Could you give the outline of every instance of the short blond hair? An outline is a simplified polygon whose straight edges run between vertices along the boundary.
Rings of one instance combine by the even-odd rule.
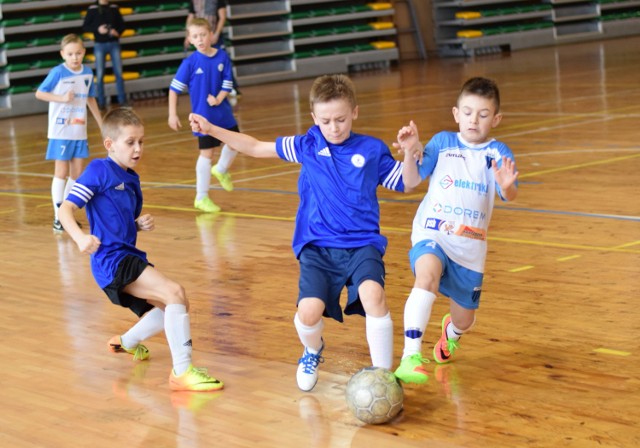
[[[143,127],[144,123],[138,114],[133,109],[126,107],[122,107],[120,108],[112,109],[103,117],[102,128],[102,135],[103,139],[109,138],[115,140],[119,137],[120,133],[124,127],[129,126]]]
[[[60,50],[62,50],[68,45],[72,43],[78,43],[82,45],[84,47],[83,41],[82,38],[75,34],[71,33],[72,34],[68,34],[63,37],[60,43]]]
[[[357,105],[356,99],[355,86],[351,79],[347,75],[341,74],[331,74],[321,76],[315,79],[310,90],[309,100],[312,112],[316,104],[321,103],[325,103],[330,101],[343,99],[348,101],[353,110]]]
[[[211,24],[207,19],[203,18],[194,18],[189,21],[188,21],[186,29],[187,28],[188,29],[193,26],[206,28],[209,32],[213,31],[212,28]]]

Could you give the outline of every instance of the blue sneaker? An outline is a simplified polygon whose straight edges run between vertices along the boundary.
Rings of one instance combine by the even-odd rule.
[[[306,346],[302,356],[299,360],[297,371],[297,386],[303,391],[309,391],[313,389],[317,382],[319,374],[318,373],[318,367],[319,363],[323,363],[324,359],[321,355],[324,348],[324,343],[323,341],[322,346],[317,354],[310,353]]]

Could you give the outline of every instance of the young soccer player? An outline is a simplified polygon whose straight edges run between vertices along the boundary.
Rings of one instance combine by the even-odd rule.
[[[177,113],[178,95],[188,89],[193,113],[204,116],[209,121],[226,129],[238,131],[238,126],[227,98],[233,87],[231,72],[231,62],[225,51],[212,47],[213,35],[210,22],[202,18],[197,18],[190,21],[187,26],[190,43],[198,50],[183,60],[171,84],[169,92],[169,112],[168,125],[177,132],[182,126]],[[221,210],[209,197],[211,175],[215,176],[226,191],[233,191],[233,185],[228,170],[238,153],[224,144],[217,164],[212,167],[213,151],[222,144],[219,139],[197,132],[193,133],[197,137],[200,153],[196,166],[196,197],[194,203],[195,208],[205,212],[214,213]]]
[[[128,108],[118,108],[105,114],[102,131],[108,158],[94,159],[78,179],[60,210],[60,220],[82,253],[91,254],[91,267],[95,280],[113,303],[129,309],[141,318],[131,329],[121,336],[115,336],[107,343],[111,351],[133,354],[134,359],[144,360],[149,357],[148,349],[140,343],[164,329],[173,360],[173,368],[169,378],[171,390],[210,391],[222,389],[223,383],[210,376],[205,369],[197,368],[191,364],[192,350],[188,309],[189,304],[183,287],[163,274],[148,262],[146,253],[136,248],[137,232],[154,230],[154,218],[148,214],[141,214],[143,202],[139,177],[134,170],[143,154],[144,127],[141,120],[134,111]],[[74,221],[74,212],[85,206],[90,225],[90,233],[83,232]]]
[[[380,232],[380,213],[376,190],[379,184],[394,191],[404,191],[401,162],[395,160],[386,144],[376,138],[352,132],[352,123],[359,116],[354,85],[346,75],[326,75],[315,79],[310,92],[311,115],[315,124],[303,135],[280,137],[274,142],[259,141],[248,135],[229,131],[209,123],[204,117],[194,114],[190,116],[193,131],[212,135],[249,156],[279,158],[302,165],[298,183],[300,201],[293,238],[293,250],[300,263],[299,292],[294,324],[304,348],[303,355],[299,360],[296,378],[298,386],[303,392],[312,390],[318,379],[318,366],[323,360],[323,315],[342,322],[343,316],[339,300],[342,289],[347,286],[348,298],[344,313],[366,315],[366,334],[373,366],[388,368],[392,365],[393,327],[384,292],[384,264],[382,258],[386,249],[387,240]]]
[[[51,70],[34,95],[37,99],[49,102],[48,146],[45,160],[55,160],[54,175],[51,186],[51,192],[54,211],[53,230],[58,232],[64,230],[59,220],[58,211],[61,204],[71,189],[75,181],[82,171],[84,159],[88,158],[89,150],[87,139],[87,106],[100,127],[102,120],[96,100],[93,73],[89,67],[82,64],[85,53],[85,49],[81,38],[74,34],[68,34],[61,40],[60,53],[64,62]]]
[[[517,193],[517,173],[512,152],[505,144],[490,137],[490,133],[501,121],[499,90],[494,81],[484,78],[472,78],[463,85],[453,110],[453,116],[459,127],[459,132],[439,132],[423,149],[419,139],[417,126],[413,122],[399,130],[396,146],[405,152],[404,176],[406,188],[413,188],[430,176],[428,192],[419,207],[413,222],[412,247],[409,254],[411,267],[415,275],[415,283],[405,305],[404,318],[404,349],[400,366],[394,371],[397,377],[407,383],[423,383],[429,379],[423,365],[426,361],[421,354],[422,339],[438,292],[450,298],[450,312],[442,318],[440,337],[433,349],[434,360],[440,364],[450,362],[459,345],[460,336],[470,330],[475,321],[475,312],[479,305],[487,247],[487,234],[496,192],[504,201],[515,200]],[[406,163],[412,157],[419,159],[419,163]]]

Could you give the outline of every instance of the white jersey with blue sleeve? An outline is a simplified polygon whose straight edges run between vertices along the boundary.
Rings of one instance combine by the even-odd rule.
[[[109,158],[92,160],[75,183],[66,199],[81,208],[85,206],[91,234],[99,238],[101,243],[97,251],[91,255],[91,268],[96,281],[101,288],[108,286],[115,277],[119,263],[126,255],[135,255],[146,261],[146,253],[136,248],[137,228],[135,221],[141,213],[143,201],[139,178],[135,171],[122,168]]]
[[[496,192],[500,193],[500,189],[496,182],[491,164],[494,159],[500,168],[504,157],[514,159],[512,151],[504,143],[494,140],[481,144],[466,143],[459,133],[449,132],[440,132],[434,136],[425,147],[422,165],[417,166],[422,180],[430,176],[428,191],[420,205],[414,218],[412,234],[412,245],[427,239],[436,241],[452,260],[466,268],[480,273],[484,272],[487,249],[487,233],[492,214]]]
[[[238,125],[233,114],[232,107],[226,97],[221,104],[210,106],[207,101],[209,95],[217,96],[219,92],[223,90],[229,92],[233,89],[233,83],[231,63],[230,59],[224,50],[218,49],[214,56],[208,56],[196,51],[183,60],[170,85],[170,89],[178,94],[188,91],[193,112],[203,116],[210,122],[225,129],[230,129]],[[206,134],[194,132],[195,136],[206,136]]]
[[[69,91],[74,91],[74,98],[70,103],[49,102],[49,116],[48,138],[60,140],[87,140],[87,98],[96,96],[93,73],[91,69],[85,65],[77,72],[72,71],[63,63],[53,68],[37,90],[58,95],[63,95]]]
[[[318,127],[313,125],[305,135],[279,137],[276,141],[276,149],[279,157],[290,162],[302,164],[298,185],[300,200],[293,239],[293,250],[297,257],[304,246],[310,243],[321,247],[342,248],[355,248],[373,245],[384,256],[387,240],[380,232],[380,212],[376,189],[380,185],[395,191],[405,191],[402,176],[402,162],[396,161],[385,143],[373,137],[352,133],[348,139],[340,144],[332,144],[326,141]]]

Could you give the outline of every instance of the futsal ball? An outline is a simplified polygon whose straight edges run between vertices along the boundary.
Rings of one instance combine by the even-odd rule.
[[[354,374],[348,382],[346,388],[346,400],[349,408],[358,419],[368,424],[380,424],[388,422],[399,413],[403,405],[403,389],[393,373],[385,368],[373,367],[366,367]]]

